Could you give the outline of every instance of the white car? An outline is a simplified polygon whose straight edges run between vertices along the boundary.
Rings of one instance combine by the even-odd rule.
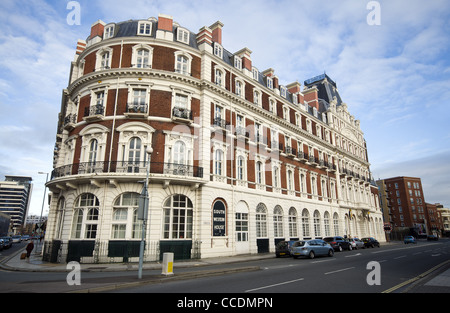
[[[16,236],[12,236],[12,239],[13,243],[20,243],[22,241],[22,237],[19,235],[14,235]]]
[[[363,243],[360,239],[356,238],[352,238],[348,239],[348,240],[352,246],[353,249],[365,248],[364,241]]]

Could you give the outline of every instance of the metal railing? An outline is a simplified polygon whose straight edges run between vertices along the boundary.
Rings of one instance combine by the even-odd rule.
[[[53,179],[73,175],[109,173],[135,174],[137,173],[142,174],[146,173],[148,163],[145,161],[134,162],[120,161],[112,161],[110,162],[88,162],[71,164],[56,168],[52,172],[51,179]],[[150,167],[150,173],[155,174],[166,174],[178,176],[203,178],[203,169],[202,167],[173,163],[151,162]]]

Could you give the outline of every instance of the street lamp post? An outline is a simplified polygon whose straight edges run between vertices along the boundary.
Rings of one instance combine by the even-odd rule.
[[[41,233],[43,224],[42,222],[43,212],[45,200],[46,193],[46,189],[47,189],[46,185],[48,181],[48,177],[49,173],[45,172],[38,172],[38,174],[46,174],[46,181],[44,187],[44,192],[42,204],[40,216],[38,224],[39,226],[39,230]],[[37,246],[35,251],[37,254],[38,249]],[[42,241],[40,237],[39,243]],[[41,237],[41,234],[40,235]]]
[[[149,202],[149,193],[148,189],[151,157],[153,150],[150,146],[146,152],[148,154],[146,179],[144,183],[143,194],[140,195],[144,197],[143,202],[140,201],[140,210],[143,210],[142,221],[142,236],[140,246],[139,260],[138,279],[142,279],[143,260],[144,256],[145,245],[146,233],[148,214]]]

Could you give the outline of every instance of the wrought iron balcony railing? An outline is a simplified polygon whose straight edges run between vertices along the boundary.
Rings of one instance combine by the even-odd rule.
[[[100,115],[104,115],[104,106],[102,105],[96,105],[94,106],[87,107],[85,108],[84,117],[86,117]]]
[[[71,164],[56,168],[52,171],[51,180],[58,178],[74,175],[79,175],[97,173],[97,174],[106,173],[115,173],[127,175],[130,174],[146,174],[148,162],[142,161],[138,162],[116,161],[110,162],[88,162]],[[173,163],[151,162],[150,167],[150,173],[155,174],[166,174],[178,176],[203,178],[203,169],[202,167]]]
[[[184,108],[174,107],[172,111],[172,116],[176,118],[188,120],[193,120],[193,116],[192,111]]]
[[[148,105],[146,104],[132,103],[128,103],[127,108],[127,113],[144,113],[142,114],[148,113]]]

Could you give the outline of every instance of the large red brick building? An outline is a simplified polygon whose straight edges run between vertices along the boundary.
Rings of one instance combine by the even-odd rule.
[[[232,54],[222,44],[222,22],[217,22],[194,33],[175,22],[171,16],[161,14],[156,18],[107,24],[101,21],[94,23],[87,40],[79,40],[75,58],[71,65],[69,85],[64,91],[58,125],[52,177],[48,184],[52,197],[46,236],[46,257],[53,261],[110,262],[136,260],[142,222],[137,217],[138,197],[142,190],[147,168],[150,162],[150,199],[145,260],[158,260],[164,251],[174,251],[176,258],[207,257],[274,251],[275,242],[285,239],[320,238],[333,235],[370,236],[383,240],[382,221],[376,186],[371,180],[366,144],[360,125],[341,98],[335,82],[325,74],[306,80],[303,87],[298,81],[283,85],[273,69],[260,71],[252,62],[252,51],[246,47]]]
[[[439,234],[443,226],[439,213],[435,204],[426,203],[422,186],[421,178],[400,176],[382,180],[379,184],[384,183],[386,190],[386,198],[381,202],[387,202],[389,213],[389,221],[394,229],[398,230],[405,229],[409,229],[412,233],[416,235]]]

